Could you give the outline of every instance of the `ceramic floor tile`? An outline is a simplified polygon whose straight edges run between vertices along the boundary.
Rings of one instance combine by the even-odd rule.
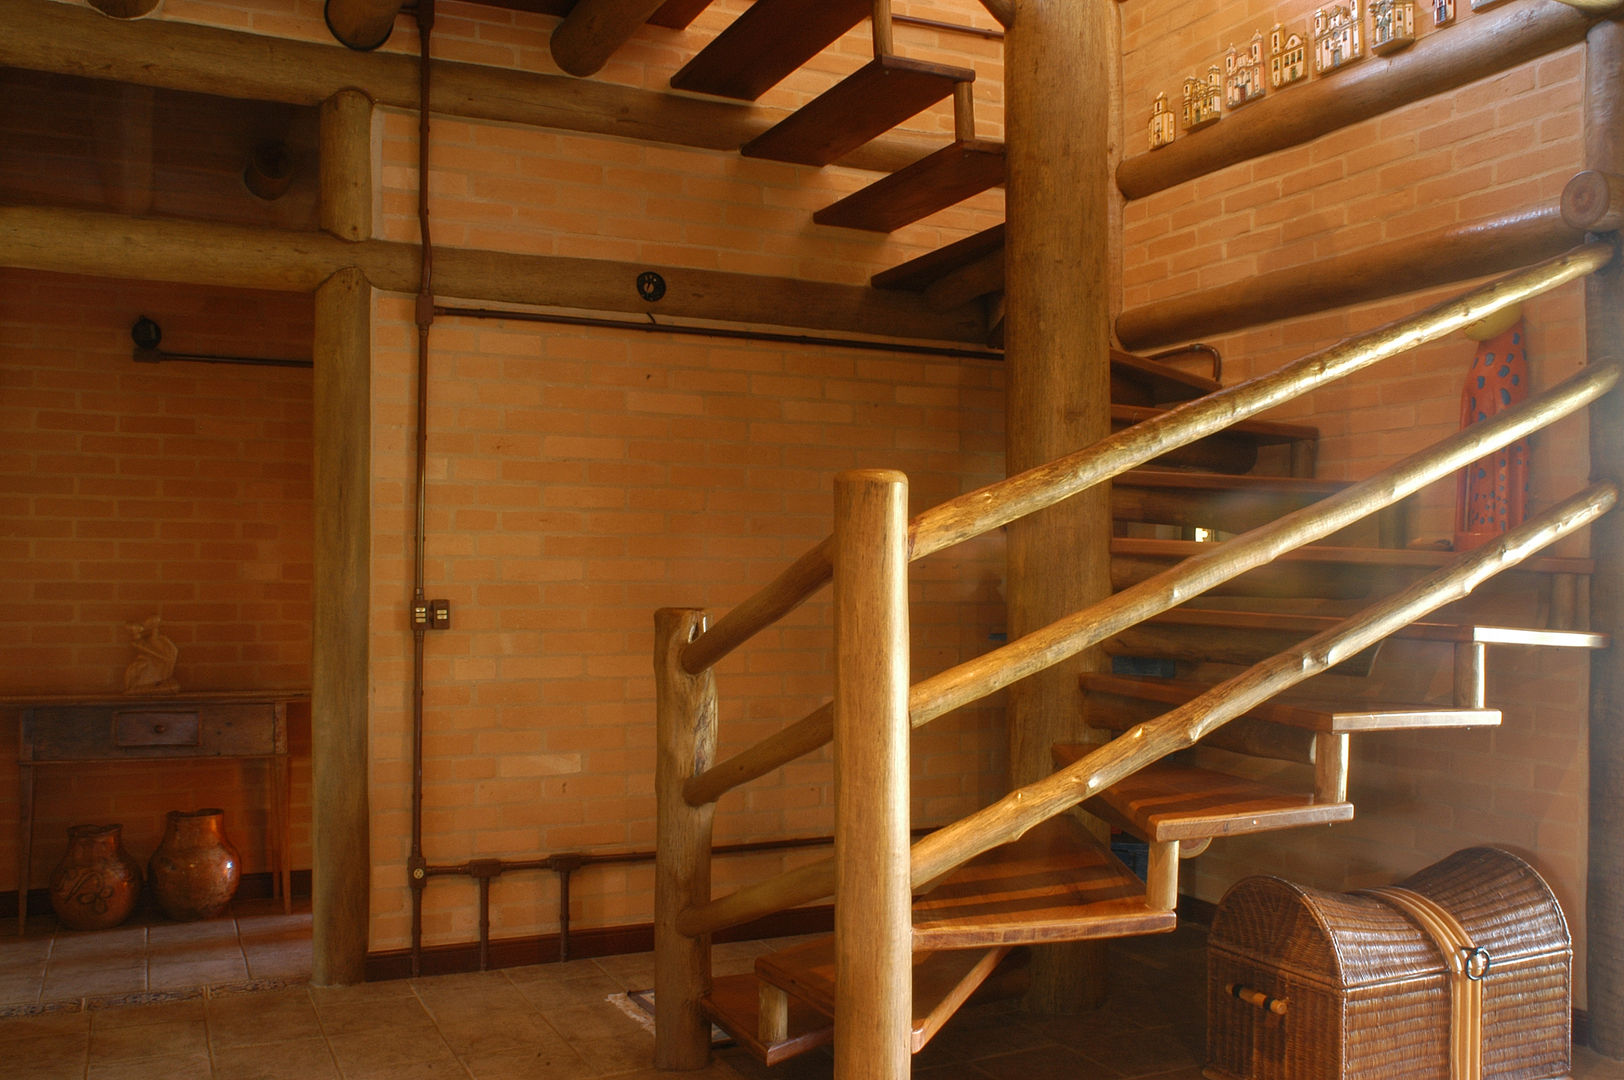
[[[213,1052],[214,1075],[222,1080],[339,1080],[338,1067],[325,1039],[317,1037],[221,1048],[217,1046]]]
[[[158,1056],[207,1054],[208,1049],[205,1023],[200,1016],[195,1019],[177,1019],[130,1026],[110,1026],[93,1020],[90,1041],[90,1060],[94,1064]]]
[[[532,1006],[544,1012],[573,1006],[587,1000],[600,1001],[623,990],[616,981],[596,968],[565,972],[556,965],[542,965],[537,967],[508,970],[507,977]]]
[[[330,1035],[327,1040],[342,1075],[348,1080],[387,1080],[408,1076],[466,1075],[466,1073],[444,1041],[432,1027],[351,1035]]]
[[[137,1059],[102,1062],[92,1061],[86,1073],[86,1080],[177,1080],[209,1077],[211,1066],[208,1054],[178,1054]]]
[[[52,962],[86,958],[135,957],[143,954],[147,944],[147,930],[141,927],[92,932],[78,931],[64,931],[56,937],[51,949]]]
[[[208,960],[178,960],[171,962],[153,962],[148,969],[148,985],[150,989],[175,989],[244,981],[249,975],[246,962],[240,955],[234,958],[224,958]]]
[[[315,1000],[321,1028],[329,1038],[345,1036],[381,1035],[432,1029],[432,1020],[415,997],[400,997],[382,1000],[358,1001],[352,1003],[324,1004],[319,997]]]
[[[94,963],[70,965],[52,965],[48,968],[40,999],[46,1002],[69,999],[136,993],[147,989],[145,960],[119,959],[115,965]]]
[[[287,990],[213,997],[208,1000],[206,1016],[211,1045],[217,1050],[299,1038],[322,1037],[323,1031],[307,990],[301,987]]]
[[[546,1012],[546,1019],[584,1059],[601,1075],[646,1067],[652,1062],[653,1038],[642,1026],[611,1003],[597,1002]]]
[[[203,1021],[205,1017],[205,1000],[201,996],[180,1001],[132,1007],[99,1010],[88,1013],[92,1031],[96,1032],[166,1023]]]
[[[543,1077],[547,1080],[585,1080],[596,1075],[589,1065],[567,1045],[561,1042],[556,1046],[535,1046],[499,1053],[463,1058],[463,1065],[475,1080],[536,1080]],[[685,1078],[704,1074],[684,1074]]]

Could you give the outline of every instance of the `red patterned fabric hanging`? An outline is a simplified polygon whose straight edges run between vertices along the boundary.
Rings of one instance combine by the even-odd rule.
[[[1522,523],[1527,512],[1529,443],[1523,438],[1471,464],[1458,475],[1454,547],[1458,551],[1469,550]],[[1523,321],[1519,318],[1510,327],[1480,342],[1461,395],[1461,426],[1484,421],[1522,402],[1528,395],[1529,382]]]

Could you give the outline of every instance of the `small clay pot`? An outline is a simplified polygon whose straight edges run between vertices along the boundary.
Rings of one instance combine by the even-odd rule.
[[[149,875],[154,894],[161,908],[170,918],[186,921],[215,917],[224,909],[236,892],[240,876],[240,857],[222,832],[223,811],[214,807],[190,812],[169,811],[165,836],[149,862]]]
[[[50,900],[61,925],[76,930],[96,930],[112,928],[124,922],[136,906],[142,883],[140,864],[127,853],[121,842],[121,824],[104,825],[75,825],[68,829],[69,849],[52,873],[49,886]]]

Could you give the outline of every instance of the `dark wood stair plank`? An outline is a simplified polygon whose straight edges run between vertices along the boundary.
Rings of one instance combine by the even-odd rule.
[[[898,291],[923,291],[931,285],[954,271],[977,262],[1004,247],[1006,226],[999,224],[874,275],[870,283],[876,288]]]
[[[952,94],[955,84],[974,81],[974,70],[886,55],[875,59],[741,148],[743,156],[818,166],[829,164]]]
[[[1391,637],[1461,644],[1499,644],[1516,646],[1595,649],[1608,647],[1609,635],[1594,632],[1491,625],[1471,623],[1417,622],[1398,630]],[[1279,631],[1309,636],[1330,628],[1340,620],[1334,616],[1302,613],[1194,608],[1180,607],[1161,613],[1148,621],[1210,628]]]
[[[648,18],[647,23],[671,29],[686,29],[694,19],[709,6],[712,0],[665,0],[667,1]]]
[[[942,878],[930,891],[914,902],[915,949],[959,949],[1124,936],[1167,931],[1176,926],[1176,914],[1147,908],[1144,884],[1111,855],[1110,851],[1064,814],[1032,828],[1022,839],[980,855]]]
[[[673,76],[669,84],[676,89],[753,101],[872,13],[872,0],[758,0]]]
[[[1308,700],[1274,700],[1246,712],[1245,717],[1321,732],[1346,733],[1385,730],[1497,726],[1502,719],[1498,709],[1464,709],[1446,706],[1377,703],[1373,702],[1331,703]],[[1082,686],[1087,690],[1152,701],[1172,707],[1184,704],[1212,687],[1182,680],[1152,678],[1140,679],[1100,673],[1081,675]]]
[[[1204,396],[1222,388],[1218,382],[1173,366],[1112,348],[1110,355],[1112,373],[1111,386],[1111,401],[1152,406],[1181,402]]]
[[[888,233],[1002,183],[1005,175],[1004,148],[1001,142],[978,140],[959,140],[813,214],[813,220],[820,224]]]
[[[1355,809],[1349,802],[1316,803],[1311,794],[1289,792],[1269,784],[1206,769],[1163,762],[1147,767],[1119,782],[1100,796],[1085,803],[1086,809],[1144,840],[1154,842],[1196,840],[1351,820]],[[1095,747],[1084,744],[1057,744],[1053,750],[1056,763],[1063,766],[1074,762]]]
[[[990,975],[1010,950],[1006,947],[982,949],[917,952],[914,958],[913,989],[912,1052],[917,1053]],[[834,1016],[836,1000],[834,938],[824,937],[757,958],[755,978],[783,989],[790,997],[793,1012],[796,1003],[829,1017]]]
[[[709,1019],[728,1033],[757,1059],[770,1066],[828,1044],[833,1039],[833,1023],[829,1016],[792,996],[789,1011],[789,1035],[785,1040],[769,1044],[761,1043],[759,1036],[759,979],[752,973],[715,977],[710,993],[701,999],[701,1008]]]

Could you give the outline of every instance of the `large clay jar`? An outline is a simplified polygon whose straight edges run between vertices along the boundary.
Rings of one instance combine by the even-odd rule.
[[[223,810],[209,808],[189,812],[169,811],[164,838],[150,860],[149,874],[154,893],[162,910],[174,920],[191,920],[210,918],[220,913],[234,896],[240,877],[239,854],[222,833]]]
[[[78,825],[68,828],[69,850],[51,874],[49,889],[51,902],[61,924],[73,930],[95,930],[111,928],[124,922],[136,906],[142,883],[140,864],[127,853],[121,842],[121,824],[105,825]]]

